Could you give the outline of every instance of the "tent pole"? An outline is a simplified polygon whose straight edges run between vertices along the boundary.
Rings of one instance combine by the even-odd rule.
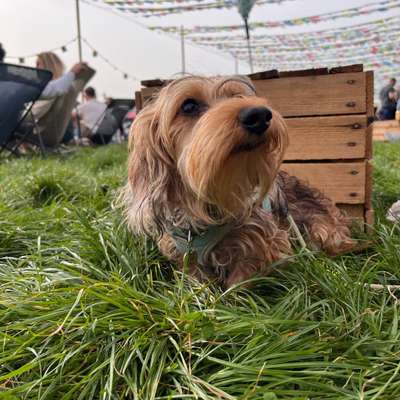
[[[80,10],[80,4],[79,0],[76,0],[76,14],[77,28],[77,32],[78,52],[79,62],[82,62],[82,40],[81,31]],[[77,122],[78,140],[82,137],[82,135],[81,126],[79,117],[77,115],[76,124]],[[81,94],[81,99],[82,103],[84,101],[83,92]],[[76,113],[78,114],[77,112],[77,108],[75,108]]]
[[[185,35],[184,28],[182,25],[180,29],[181,43],[181,59],[182,71],[182,75],[185,75],[186,71],[185,52]]]
[[[249,60],[250,70],[252,74],[253,72],[253,64],[251,48],[250,38],[250,34],[247,17],[245,20],[244,18],[246,33],[247,43]]]
[[[81,31],[80,12],[80,1],[78,0],[76,0],[76,10],[77,30],[77,34],[78,48],[79,62],[82,62],[82,40]]]

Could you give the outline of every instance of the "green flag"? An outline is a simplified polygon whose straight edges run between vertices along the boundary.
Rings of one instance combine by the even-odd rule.
[[[257,0],[238,0],[238,8],[239,12],[245,21],[246,20],[247,20],[249,16],[250,12],[256,1]]]

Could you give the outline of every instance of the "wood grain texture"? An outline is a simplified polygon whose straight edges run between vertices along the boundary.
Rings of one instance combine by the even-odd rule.
[[[367,116],[373,118],[375,113],[374,108],[374,75],[373,71],[368,71],[365,73],[366,83],[366,110]]]
[[[368,159],[372,159],[373,155],[373,125],[371,124],[369,124],[366,130],[366,151],[365,158]]]
[[[142,95],[141,91],[136,91],[135,94],[135,102],[136,112],[139,112],[143,107],[142,100]]]
[[[166,85],[171,80],[153,79],[151,80],[145,80],[141,81],[141,85],[145,87],[160,87]]]
[[[297,77],[310,76],[321,75],[325,75],[329,73],[329,69],[327,68],[314,68],[310,69],[292,71],[283,71],[279,73],[280,78],[291,77]]]
[[[341,114],[359,114],[366,113],[366,90],[365,73],[361,72],[357,73],[348,73],[332,74],[316,76],[293,77],[265,80],[258,80],[254,81],[258,94],[267,98],[272,106],[278,110],[284,117],[309,116],[336,115]]]
[[[373,227],[375,220],[375,214],[374,210],[370,209],[365,212],[365,219],[366,227],[366,231],[368,234],[372,234],[374,230]]]
[[[153,96],[154,96],[160,91],[161,87],[150,87],[148,88],[143,88],[141,92],[142,92],[142,101],[143,107],[147,104],[149,100],[151,100]]]
[[[290,143],[285,156],[285,160],[307,160],[358,159],[365,158],[366,154],[366,133],[367,119],[365,115],[346,115],[348,116],[326,117],[292,118],[285,120],[288,126]]]
[[[264,71],[258,72],[251,74],[246,75],[251,79],[253,80],[268,79],[278,78],[279,77],[279,73],[278,70],[267,70],[269,71]]]
[[[365,210],[364,205],[360,204],[361,205],[347,204],[336,204],[337,207],[342,210],[345,214],[350,220],[351,225],[352,229],[354,229],[358,231],[365,231]]]
[[[286,163],[282,165],[281,169],[292,175],[296,176],[307,183],[311,186],[317,188],[321,191],[329,198],[336,203],[349,204],[362,204],[365,202],[366,176],[366,162],[350,162],[348,163]]]
[[[364,222],[364,216],[365,210],[364,205],[360,204],[337,204],[337,205],[348,217],[352,219],[356,219],[361,221]]]
[[[400,134],[400,122],[395,120],[388,120],[386,121],[375,121],[372,125],[373,133],[372,133],[374,142],[375,141],[384,141],[385,139],[385,133],[389,132],[391,133]]]
[[[350,65],[344,66],[334,67],[329,70],[329,73],[333,74],[342,73],[358,72],[362,72],[363,70],[363,64],[352,64],[354,65]]]
[[[373,166],[368,160],[366,163],[366,168],[365,189],[365,201],[364,205],[366,210],[372,209],[372,200],[373,180]]]

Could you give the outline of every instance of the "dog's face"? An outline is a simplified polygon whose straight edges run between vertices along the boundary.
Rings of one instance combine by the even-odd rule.
[[[158,190],[154,185],[163,183],[163,201],[176,197],[176,193],[184,193],[186,199],[190,197],[198,202],[216,207],[220,213],[234,216],[240,213],[258,198],[265,196],[274,180],[282,160],[287,143],[287,132],[282,117],[270,107],[265,99],[257,96],[254,88],[249,79],[240,77],[224,78],[209,78],[189,77],[174,81],[160,91],[158,97],[139,114],[132,128],[131,139],[133,146],[130,160],[129,175],[133,191]]]

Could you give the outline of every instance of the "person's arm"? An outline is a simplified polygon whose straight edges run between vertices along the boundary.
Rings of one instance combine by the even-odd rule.
[[[71,71],[70,71],[59,78],[49,82],[43,91],[39,99],[49,99],[63,95],[67,93],[71,87],[74,80],[77,75],[83,70],[88,67],[86,63],[77,63],[72,67]]]
[[[75,78],[75,74],[71,71],[59,78],[49,82],[41,94],[40,99],[49,99],[60,96],[66,94],[72,85]]]

